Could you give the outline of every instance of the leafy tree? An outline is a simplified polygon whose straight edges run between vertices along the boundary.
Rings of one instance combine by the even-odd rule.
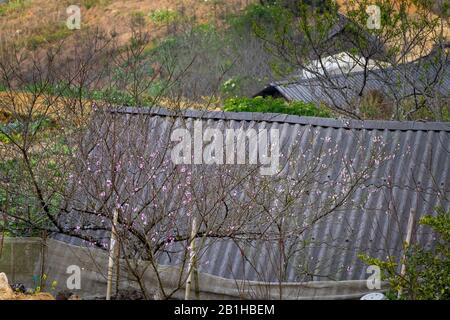
[[[436,216],[425,216],[420,220],[420,224],[432,228],[436,235],[436,245],[434,250],[427,250],[419,245],[405,246],[405,255],[401,262],[405,263],[405,274],[399,274],[399,265],[393,256],[385,260],[378,259],[362,255],[359,256],[364,262],[370,265],[378,265],[382,271],[383,278],[390,283],[390,289],[387,294],[390,299],[415,300],[446,300],[450,299],[450,212],[446,212],[439,208]]]
[[[365,96],[371,89],[372,79],[376,79],[379,87],[383,89],[385,103],[380,113],[384,119],[399,120],[412,120],[421,119],[421,114],[425,111],[430,115],[425,118],[437,121],[445,121],[448,108],[448,94],[442,86],[448,76],[448,37],[445,33],[447,23],[448,1],[441,1],[415,0],[387,1],[351,0],[341,7],[330,3],[325,10],[320,6],[311,5],[312,1],[289,1],[263,1],[263,5],[255,6],[249,13],[270,13],[275,17],[272,24],[266,23],[266,19],[253,19],[253,33],[264,42],[264,48],[273,54],[275,61],[282,61],[292,72],[284,73],[290,77],[290,81],[305,78],[305,73],[314,78],[311,91],[315,93],[314,88],[320,87],[322,91],[314,98],[325,103],[337,113],[343,116],[356,119],[372,118],[365,108],[366,101]],[[339,61],[336,56],[341,53],[349,54],[348,62]],[[286,2],[292,2],[296,7],[295,11],[286,6]],[[290,14],[274,14],[285,10]],[[406,100],[412,100],[413,104],[405,104]],[[371,9],[374,4],[379,10]],[[252,14],[256,17],[266,16]]]

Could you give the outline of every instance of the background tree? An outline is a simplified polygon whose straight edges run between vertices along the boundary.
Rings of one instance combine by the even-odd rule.
[[[286,79],[294,83],[306,75],[314,80],[312,86],[319,86],[324,93],[317,96],[317,100],[325,103],[332,109],[343,116],[360,119],[369,116],[364,110],[368,108],[366,97],[372,88],[368,84],[375,82],[384,99],[377,104],[388,110],[390,118],[398,120],[419,118],[425,114],[430,119],[445,120],[449,109],[447,89],[440,87],[448,76],[447,23],[447,17],[443,15],[439,16],[434,13],[430,5],[406,0],[397,2],[387,1],[379,1],[375,3],[381,12],[379,29],[368,27],[369,16],[366,11],[373,3],[362,0],[351,1],[344,7],[332,6],[321,14],[316,8],[300,3],[298,5],[298,14],[293,15],[277,13],[271,9],[276,18],[274,27],[269,28],[255,19],[254,32],[263,40],[268,50],[285,62],[294,72]],[[334,55],[340,52],[346,52],[345,60]],[[332,70],[328,66],[331,62],[336,67]],[[308,86],[308,82],[303,81],[303,86]],[[371,109],[378,107],[370,105]]]

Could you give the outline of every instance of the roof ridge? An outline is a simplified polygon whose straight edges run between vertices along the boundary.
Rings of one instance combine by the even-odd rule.
[[[114,114],[139,114],[159,116],[180,117],[204,119],[227,120],[264,122],[273,122],[316,126],[338,128],[343,128],[359,130],[387,130],[410,131],[441,131],[450,132],[450,122],[433,122],[411,121],[364,120],[325,118],[301,116],[272,113],[246,112],[233,112],[185,109],[181,110],[173,110],[162,107],[153,106],[155,107],[114,107],[107,110]]]

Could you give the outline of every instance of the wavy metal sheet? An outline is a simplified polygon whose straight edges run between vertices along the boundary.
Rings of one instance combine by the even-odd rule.
[[[283,151],[300,160],[286,171],[287,176],[294,177],[298,174],[307,172],[308,165],[328,161],[331,165],[327,167],[322,178],[331,182],[320,184],[316,181],[308,192],[300,193],[295,206],[290,209],[288,223],[297,224],[306,223],[304,232],[286,239],[283,252],[289,255],[286,264],[280,268],[280,247],[278,241],[234,241],[227,239],[211,239],[206,251],[202,251],[199,267],[200,271],[227,278],[268,281],[342,280],[367,278],[365,267],[358,258],[359,252],[382,258],[388,255],[400,256],[409,213],[413,212],[416,219],[426,214],[431,214],[437,205],[449,211],[450,181],[450,123],[393,122],[389,121],[350,121],[269,114],[186,111],[181,114],[158,108],[148,109],[120,108],[111,112],[120,138],[117,142],[118,149],[126,155],[132,148],[140,148],[146,154],[168,148],[168,138],[174,127],[181,124],[191,127],[194,120],[201,119],[204,127],[217,128],[279,128]],[[339,193],[344,186],[341,174],[344,165],[353,167],[355,172],[368,166],[371,153],[380,150],[380,144],[387,159],[371,171],[365,181],[352,194],[347,204],[312,225],[307,223],[317,215],[313,208],[319,210],[332,194]],[[414,231],[416,241],[429,247],[433,247],[433,236],[428,230],[418,227]],[[180,264],[180,253],[168,253],[160,256],[160,264]],[[80,212],[72,215],[65,221],[73,226],[86,218]],[[176,194],[161,193],[161,197],[174,197],[165,202],[168,209],[176,204]],[[57,235],[58,239],[82,246],[82,242],[77,238]],[[214,168],[202,166],[196,169],[214,179]],[[94,201],[80,190],[78,202],[86,203]],[[99,231],[93,234],[100,239],[108,239],[108,231]],[[99,145],[90,152],[101,156],[105,149]],[[94,120],[93,130],[104,131],[104,123],[96,127]],[[251,188],[251,181],[242,181],[242,188]],[[317,157],[322,149],[335,150]],[[280,181],[274,181],[274,189],[280,185]],[[252,221],[256,227],[264,221]],[[267,193],[267,200],[273,205],[272,199]],[[127,170],[134,170],[132,164]]]
[[[450,99],[450,63],[448,59],[443,62],[438,62],[429,57],[413,63],[398,66],[394,68],[387,68],[357,72],[351,72],[339,75],[323,76],[307,79],[299,79],[295,78],[273,83],[254,96],[265,96],[279,93],[286,99],[290,101],[321,102],[332,106],[343,107],[351,106],[362,94],[377,92],[395,101],[400,101],[409,97],[415,97],[424,96],[428,98]]]

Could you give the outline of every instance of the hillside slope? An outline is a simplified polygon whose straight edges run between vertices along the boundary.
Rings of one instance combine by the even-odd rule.
[[[150,31],[156,38],[160,34],[161,24],[172,16],[183,16],[203,22],[213,19],[219,20],[227,13],[239,10],[253,1],[247,0],[209,1],[191,0],[129,0],[125,1],[113,0],[81,0],[79,4],[81,9],[81,28],[99,28],[117,34],[118,38],[122,40],[128,39],[130,35],[129,27],[131,18],[138,16],[144,17]],[[73,4],[73,1],[64,0],[60,1],[48,0],[13,0],[6,4],[0,4],[0,39],[4,40],[13,37],[25,42],[29,41],[37,45],[71,36],[64,26],[68,16],[66,12],[67,7]]]

